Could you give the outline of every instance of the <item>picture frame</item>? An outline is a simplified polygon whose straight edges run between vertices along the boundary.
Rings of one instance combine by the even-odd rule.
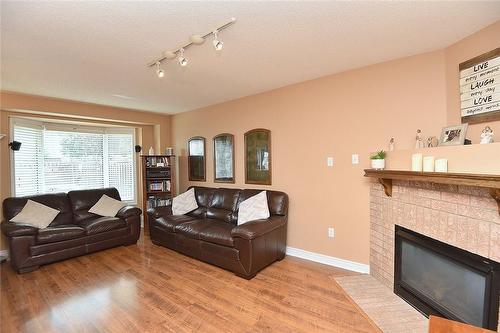
[[[214,157],[213,155],[214,169],[214,183],[235,183],[235,168],[234,145],[234,135],[227,133],[223,133],[218,135],[213,138],[213,142],[214,150],[213,148]]]
[[[271,131],[266,129],[258,128],[260,129],[254,129],[249,131],[244,134],[245,158],[245,183],[247,184],[272,185],[272,171],[271,138]]]
[[[468,124],[467,123],[459,125],[443,127],[441,134],[439,138],[439,146],[463,145],[465,141]]]
[[[500,95],[499,91],[500,77],[497,75],[500,70],[500,47],[475,57],[459,64],[460,107],[461,119],[462,123],[472,124],[496,121],[500,120]]]
[[[189,181],[206,181],[206,151],[205,138],[200,136],[189,138],[188,143],[188,175]]]

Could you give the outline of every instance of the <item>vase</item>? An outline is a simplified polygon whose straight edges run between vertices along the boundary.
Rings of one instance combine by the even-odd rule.
[[[371,167],[374,169],[378,169],[380,170],[385,168],[385,159],[372,159],[371,162]]]

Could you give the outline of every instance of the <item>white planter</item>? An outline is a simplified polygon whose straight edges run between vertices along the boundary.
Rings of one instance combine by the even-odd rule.
[[[371,167],[374,169],[384,169],[385,167],[385,159],[372,159],[371,162]]]

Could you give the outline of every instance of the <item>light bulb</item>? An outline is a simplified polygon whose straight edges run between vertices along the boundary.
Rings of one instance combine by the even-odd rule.
[[[184,50],[182,47],[180,50],[179,58],[178,60],[180,65],[184,67],[185,65],[186,67],[188,63],[188,59],[184,57]]]
[[[218,32],[217,30],[213,32],[214,38],[213,43],[212,41],[215,50],[218,51],[222,50],[223,46],[224,43],[218,39]]]
[[[165,74],[163,70],[160,67],[160,62],[157,62],[156,65],[157,69],[156,70],[157,75],[159,78],[163,78]]]

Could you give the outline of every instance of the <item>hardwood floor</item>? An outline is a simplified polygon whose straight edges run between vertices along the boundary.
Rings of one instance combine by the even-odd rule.
[[[250,281],[239,278],[231,273],[152,244],[147,237],[141,237],[137,245],[116,248],[44,266],[35,272],[17,275],[6,262],[1,267],[1,280],[0,331],[4,333],[11,332],[241,332],[381,332],[378,328],[368,319],[333,280],[334,276],[350,275],[355,273],[287,256],[284,260],[268,267]]]

